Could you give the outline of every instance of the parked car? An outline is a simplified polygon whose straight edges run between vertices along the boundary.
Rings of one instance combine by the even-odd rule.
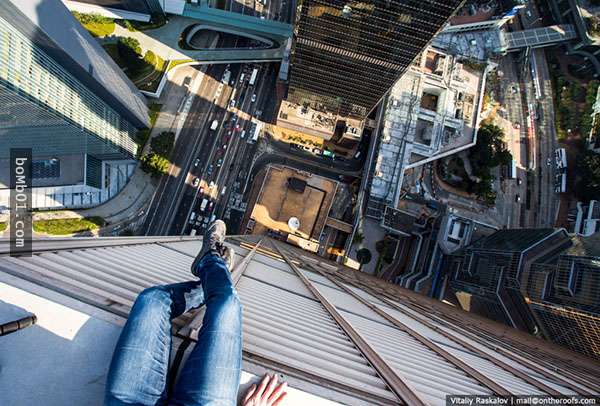
[[[251,98],[251,102],[253,103],[256,102],[257,96],[256,98],[256,94],[253,94]]]
[[[217,161],[217,167],[221,167],[221,166],[223,162],[223,158],[219,158]]]

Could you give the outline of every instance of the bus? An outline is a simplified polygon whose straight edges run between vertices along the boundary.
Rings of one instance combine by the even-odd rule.
[[[509,170],[508,177],[512,179],[516,178],[517,176],[517,167],[516,160],[513,159],[509,168]]]
[[[559,169],[566,169],[567,167],[566,152],[564,148],[557,148],[555,152],[555,157],[556,167]]]
[[[249,85],[254,85],[258,74],[258,68],[254,68],[254,69],[252,73],[249,81]]]
[[[260,133],[262,129],[263,123],[258,121],[257,122],[253,122],[251,127],[250,130],[252,132],[252,136],[248,138],[247,142],[250,143],[255,143],[258,139]]]

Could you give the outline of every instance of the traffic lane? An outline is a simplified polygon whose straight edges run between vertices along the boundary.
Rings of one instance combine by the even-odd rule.
[[[247,131],[247,138],[235,137],[234,146],[234,152],[232,155],[232,162],[228,168],[228,175],[224,184],[226,187],[225,194],[219,197],[219,203],[216,211],[217,217],[222,218],[229,204],[231,195],[234,191],[234,185],[239,179],[242,166],[252,160],[256,148],[248,148],[250,145],[255,147],[254,143],[249,143],[248,141],[252,135],[249,131],[251,120],[242,120],[242,131]],[[253,86],[249,85],[244,95],[244,102],[241,109],[249,113],[251,119],[254,115],[256,110],[262,103],[267,81],[265,80],[270,71],[270,68],[264,69],[261,66],[257,80]],[[257,97],[253,103],[251,93]],[[258,89],[255,87],[258,82]],[[236,188],[235,193],[239,192]]]
[[[193,114],[192,121],[188,120],[184,125],[190,125],[185,129],[186,139],[190,141],[180,143],[182,155],[181,159],[175,159],[174,161],[180,169],[178,176],[181,177],[173,194],[174,198],[169,206],[167,214],[170,214],[177,210],[178,199],[192,181],[189,178],[189,170],[194,153],[200,143],[204,141],[202,135],[203,130],[208,124],[208,120],[212,112],[213,106],[209,101],[216,90],[216,84],[209,80],[210,84],[206,87],[206,91],[201,93],[199,98],[205,99],[201,109]],[[173,218],[166,217],[165,220],[167,223],[164,227],[169,228],[168,222]],[[189,148],[189,142],[193,147]],[[202,125],[198,126],[199,122]]]
[[[217,114],[211,116],[208,122],[212,123],[213,120],[218,120],[220,124],[215,135],[213,131],[209,131],[207,139],[212,140],[209,144],[204,146],[197,158],[203,163],[203,170],[198,174],[198,178],[206,181],[202,184],[205,190],[205,194],[209,192],[207,185],[210,183],[214,175],[214,169],[212,171],[211,175],[208,175],[209,169],[216,167],[216,161],[219,157],[219,147],[224,140],[226,132],[224,128],[224,122],[229,113],[226,108],[229,104],[230,99],[234,89],[227,85],[226,90],[222,91],[217,101],[217,105],[219,106]],[[179,234],[185,233],[188,226],[188,220],[195,207],[202,200],[199,200],[199,188],[193,188],[193,192],[184,196],[176,215],[175,219],[171,228],[171,233]],[[240,70],[234,66],[231,70],[237,88]],[[223,74],[222,72],[219,78],[222,78]]]
[[[171,169],[177,168],[176,176],[168,176],[166,186],[157,203],[156,213],[159,220],[157,225],[150,231],[158,235],[166,233],[169,228],[180,201],[186,190],[190,166],[195,150],[204,142],[202,135],[202,129],[207,123],[207,119],[212,108],[211,100],[216,89],[214,81],[209,79],[222,67],[214,65],[208,69],[204,80],[200,87],[198,92],[193,101],[189,114],[177,139],[176,148],[172,158],[173,165]]]
[[[147,233],[150,235],[161,235],[163,231],[165,218],[172,206],[173,201],[166,201],[165,197],[173,198],[180,187],[181,182],[186,180],[179,179],[182,172],[179,168],[182,168],[185,163],[185,158],[189,150],[189,146],[190,140],[193,135],[194,126],[189,123],[198,123],[202,115],[206,112],[208,105],[205,99],[198,97],[193,100],[191,108],[185,123],[179,135],[173,152],[171,158],[172,164],[169,175],[162,177],[157,192],[157,197],[150,208],[148,220]],[[204,79],[199,88],[198,94],[206,93],[210,87]]]

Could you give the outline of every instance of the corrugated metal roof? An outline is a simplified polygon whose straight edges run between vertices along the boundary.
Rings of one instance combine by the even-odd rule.
[[[501,336],[491,345],[490,331],[478,335],[477,329],[469,328],[456,321],[456,315],[446,316],[416,297],[390,298],[392,289],[381,281],[367,280],[362,277],[288,247],[279,253],[264,246],[251,250],[257,240],[231,239],[237,254],[235,275],[240,275],[237,290],[244,307],[244,360],[278,370],[308,385],[314,393],[336,401],[338,396],[347,404],[387,404],[410,403],[406,399],[418,399],[422,404],[443,405],[447,394],[491,394],[496,389],[515,394],[557,392],[566,394],[588,392],[593,389],[543,365],[537,366],[522,358],[509,345],[500,352]],[[117,314],[126,316],[137,294],[146,287],[192,279],[189,266],[202,245],[198,239],[161,238],[104,239],[100,238],[36,242],[34,256],[13,258],[6,256],[6,247],[0,241],[0,269]],[[201,316],[192,315],[179,322],[190,326],[177,331],[180,338],[193,337]],[[552,352],[547,352],[548,359],[552,362]]]

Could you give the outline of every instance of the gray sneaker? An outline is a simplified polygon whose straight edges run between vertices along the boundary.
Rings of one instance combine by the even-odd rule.
[[[192,273],[197,276],[196,269],[199,262],[208,253],[214,254],[220,256],[228,266],[230,270],[231,268],[228,263],[225,255],[228,250],[224,245],[224,242],[226,234],[226,224],[221,220],[216,220],[205,231],[203,238],[202,248],[193,262],[191,268]],[[227,254],[231,262],[233,258],[233,254]]]

